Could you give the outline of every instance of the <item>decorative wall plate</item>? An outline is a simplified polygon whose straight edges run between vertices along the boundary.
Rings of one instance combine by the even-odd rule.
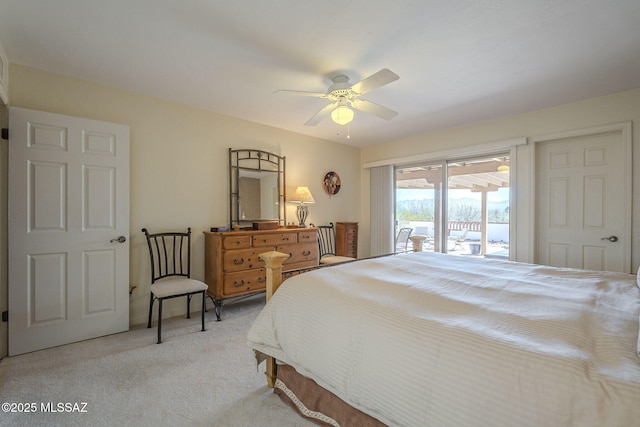
[[[341,181],[339,176],[336,172],[332,171],[331,172],[327,172],[324,176],[323,182],[323,186],[326,192],[330,195],[334,195],[338,193],[340,189],[341,185]]]

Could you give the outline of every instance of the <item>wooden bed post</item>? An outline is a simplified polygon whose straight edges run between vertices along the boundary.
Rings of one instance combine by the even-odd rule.
[[[266,301],[268,302],[272,295],[275,293],[282,282],[282,265],[285,260],[289,258],[289,254],[274,251],[258,254],[259,259],[265,262],[266,266]]]
[[[273,294],[275,293],[282,282],[282,265],[285,260],[289,258],[289,254],[274,251],[258,254],[259,259],[265,262],[266,268],[266,301],[268,302]],[[265,373],[269,387],[273,388],[275,386],[276,376],[276,366],[275,359],[271,357],[267,357],[266,362],[266,371]]]

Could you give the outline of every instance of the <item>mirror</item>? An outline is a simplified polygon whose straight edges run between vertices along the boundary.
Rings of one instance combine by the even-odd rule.
[[[285,194],[285,157],[259,150],[245,149],[234,150],[229,148],[230,196],[230,228],[237,224],[242,228],[252,226],[253,222],[269,220],[278,222],[281,227],[286,223]]]

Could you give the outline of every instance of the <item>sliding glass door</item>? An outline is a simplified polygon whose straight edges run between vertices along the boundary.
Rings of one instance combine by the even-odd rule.
[[[425,251],[443,252],[459,255],[497,257],[509,259],[509,220],[510,204],[509,191],[510,157],[506,154],[469,158],[395,167],[396,199],[396,236],[400,228],[411,228],[413,235],[425,236],[421,249]]]
[[[441,246],[443,183],[446,179],[445,170],[446,163],[430,163],[422,165],[414,165],[403,167],[396,167],[395,171],[396,197],[396,236],[401,228],[412,228],[412,235],[426,236],[422,246],[423,251],[441,251]],[[403,242],[397,242],[400,247]],[[401,250],[398,246],[397,250]]]

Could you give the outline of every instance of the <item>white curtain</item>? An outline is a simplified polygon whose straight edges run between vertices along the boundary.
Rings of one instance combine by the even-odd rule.
[[[387,254],[393,252],[394,242],[394,167],[391,165],[375,167],[370,168],[370,185],[371,191],[370,198],[371,244],[371,256]]]

